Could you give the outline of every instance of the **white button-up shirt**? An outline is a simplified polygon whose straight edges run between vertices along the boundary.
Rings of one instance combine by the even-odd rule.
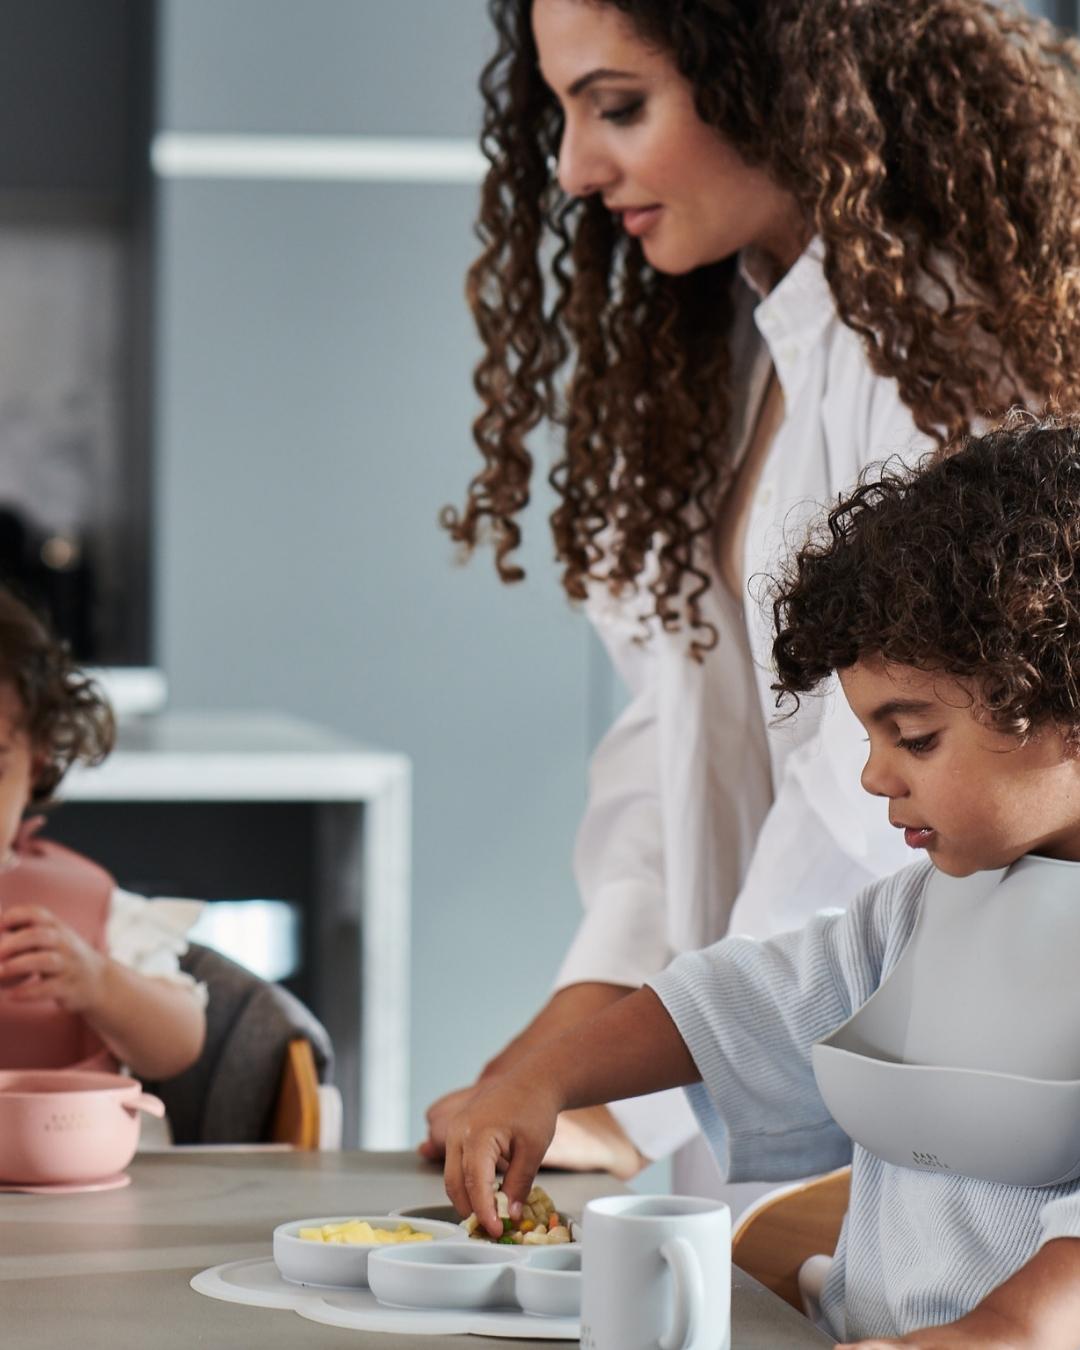
[[[731,931],[763,936],[797,926],[822,907],[844,905],[869,881],[912,861],[899,832],[889,826],[885,806],[860,789],[865,735],[838,691],[805,698],[795,718],[778,721],[771,685],[772,614],[762,587],[788,549],[801,542],[807,521],[854,484],[865,466],[898,454],[908,461],[931,448],[900,398],[896,383],[871,371],[860,338],[838,319],[822,268],[823,248],[817,239],[763,300],[744,282],[732,348],[736,385],[745,395],[740,438],[745,445],[772,362],[784,394],[784,417],[767,454],[749,511],[742,564],[744,600],[740,607],[725,588],[715,567],[701,612],[719,631],[719,642],[700,665],[688,657],[689,631],[665,633],[654,624],[649,642],[639,643],[641,600],[623,603],[597,587],[588,610],[633,698],[597,749],[591,765],[589,800],[577,840],[574,866],[586,913],[557,978],[557,988],[586,980],[637,986],[682,951],[704,947]],[[634,1142],[651,1156],[659,1156],[659,1145],[639,1132]]]

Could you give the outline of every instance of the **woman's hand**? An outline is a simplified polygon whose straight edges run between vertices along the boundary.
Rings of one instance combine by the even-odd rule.
[[[91,1013],[102,1002],[107,958],[84,941],[77,933],[48,910],[35,905],[19,905],[0,911],[0,986],[4,1000],[15,1004],[52,1000],[70,1013]]]
[[[444,1177],[447,1195],[463,1217],[473,1211],[490,1237],[502,1236],[503,1228],[495,1207],[496,1173],[504,1173],[502,1188],[509,1200],[511,1218],[517,1218],[555,1131],[560,1102],[554,1090],[531,1076],[512,1072],[476,1089],[465,1107],[455,1115],[448,1129]]]
[[[629,1180],[649,1164],[650,1160],[641,1154],[607,1106],[599,1105],[560,1113],[553,1138],[543,1160],[543,1166],[574,1171],[607,1171],[621,1180]]]

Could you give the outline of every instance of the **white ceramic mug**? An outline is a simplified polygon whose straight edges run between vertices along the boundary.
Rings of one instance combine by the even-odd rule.
[[[584,1209],[581,1344],[584,1350],[730,1350],[730,1210],[722,1202],[683,1196],[628,1195],[591,1200]]]

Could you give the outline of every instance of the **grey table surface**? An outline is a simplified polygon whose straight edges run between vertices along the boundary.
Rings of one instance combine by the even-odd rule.
[[[131,1165],[132,1184],[124,1190],[67,1197],[0,1194],[0,1333],[4,1347],[39,1350],[124,1350],[125,1346],[172,1350],[212,1347],[216,1350],[330,1350],[360,1343],[390,1350],[431,1350],[432,1337],[346,1331],[303,1320],[291,1311],[263,1309],[209,1299],[190,1290],[189,1281],[198,1270],[229,1261],[270,1255],[272,1227],[288,1219],[353,1211],[382,1212],[414,1204],[445,1202],[439,1172],[408,1153],[302,1153],[205,1151],[140,1155]],[[734,1271],[732,1350],[795,1350],[832,1343],[791,1308],[741,1272]],[[543,1183],[565,1209],[579,1212],[590,1197],[623,1189],[607,1175],[551,1173]],[[447,1350],[474,1350],[491,1341],[471,1336],[438,1337]],[[501,1343],[533,1347],[544,1342],[518,1340]]]

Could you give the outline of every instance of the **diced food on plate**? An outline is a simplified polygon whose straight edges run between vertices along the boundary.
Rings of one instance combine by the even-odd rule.
[[[569,1220],[556,1209],[549,1195],[540,1187],[534,1185],[523,1206],[521,1216],[515,1221],[510,1218],[508,1197],[500,1188],[495,1194],[497,1217],[502,1221],[503,1233],[500,1238],[491,1238],[473,1211],[460,1225],[471,1239],[517,1245],[552,1245],[572,1242]]]

